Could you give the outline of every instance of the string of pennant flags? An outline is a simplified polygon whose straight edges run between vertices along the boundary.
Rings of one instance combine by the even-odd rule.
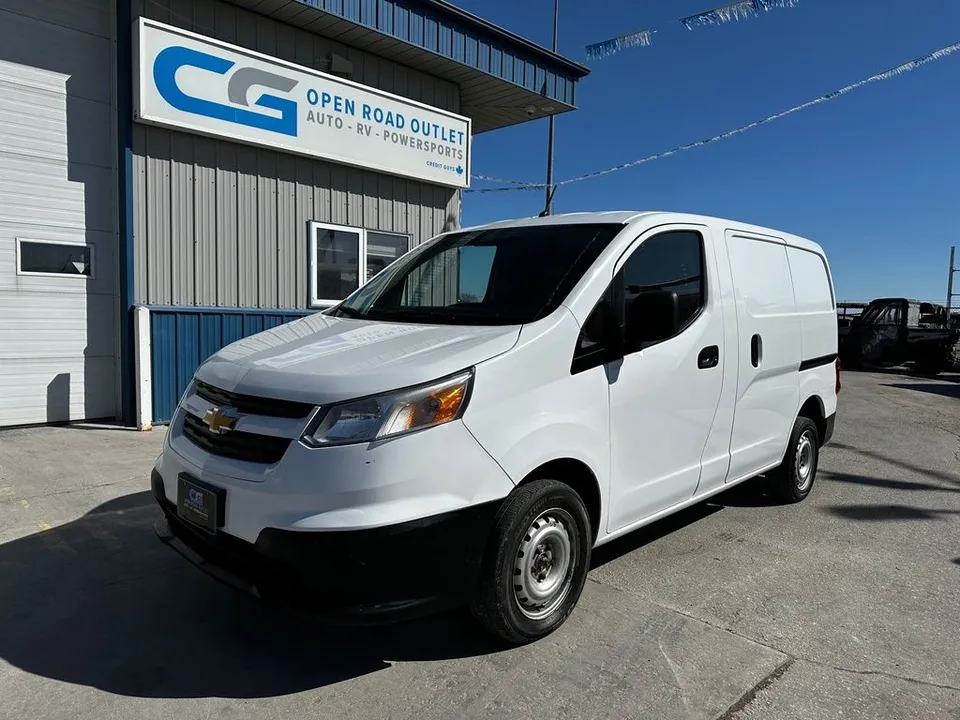
[[[621,171],[667,157],[680,152],[708,145],[734,136],[816,105],[830,101],[873,83],[884,81],[917,69],[929,63],[946,57],[960,51],[960,42],[957,42],[882,72],[863,79],[803,103],[709,138],[682,145],[635,160],[577,176],[555,183],[559,187]],[[473,175],[476,179],[506,184],[508,187],[480,188],[470,188],[465,192],[488,193],[509,191],[542,190],[547,187],[546,183],[517,181],[483,175]]]
[[[776,8],[791,8],[797,5],[801,0],[738,0],[740,1],[727,4],[680,19],[680,23],[689,30],[708,25],[718,25],[749,18]],[[651,46],[654,32],[653,28],[645,28],[586,46],[587,57],[593,60],[602,59],[627,48]]]

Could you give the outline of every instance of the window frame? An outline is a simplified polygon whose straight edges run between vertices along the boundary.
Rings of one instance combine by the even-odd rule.
[[[88,281],[95,279],[96,275],[96,247],[92,243],[59,240],[39,239],[24,237],[16,237],[16,275],[28,277],[63,278],[81,279]],[[22,265],[23,258],[22,249],[22,243],[51,245],[69,247],[86,248],[89,252],[89,266],[90,270],[89,274],[48,272],[23,270]]]
[[[614,264],[612,277],[597,300],[580,329],[573,352],[570,371],[572,376],[617,361],[673,339],[685,332],[703,315],[710,301],[708,259],[706,250],[708,229],[704,226],[693,226],[677,225],[651,228],[634,238],[617,258]],[[659,236],[676,232],[687,232],[695,234],[699,238],[700,260],[700,304],[698,309],[671,337],[643,344],[640,349],[629,352],[618,352],[602,344],[585,352],[581,352],[581,343],[587,328],[596,313],[602,312],[601,306],[607,304],[622,336],[626,320],[626,303],[625,266],[632,256],[642,245]]]
[[[623,354],[627,356],[639,352],[671,340],[686,332],[704,313],[710,300],[709,290],[705,232],[708,228],[701,226],[674,226],[666,228],[654,228],[637,238],[618,259],[613,282],[619,290],[617,311],[624,327],[626,318],[625,277],[625,267],[635,252],[646,243],[663,235],[683,232],[695,234],[699,240],[700,282],[700,301],[698,309],[682,324],[674,334],[666,338],[645,343],[639,349]]]
[[[309,220],[307,224],[308,258],[308,308],[321,310],[331,308],[341,303],[344,299],[367,283],[372,278],[367,278],[368,262],[367,233],[374,233],[393,236],[407,239],[406,253],[411,251],[413,244],[413,234],[385,230],[364,228],[321,221]],[[342,299],[318,298],[317,277],[318,256],[316,242],[316,235],[318,230],[327,230],[355,234],[358,239],[358,251],[357,272],[358,286]]]

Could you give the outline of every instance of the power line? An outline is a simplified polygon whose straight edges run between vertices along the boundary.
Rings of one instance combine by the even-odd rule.
[[[960,50],[960,42],[944,47],[888,70],[853,83],[838,90],[740,127],[703,140],[678,146],[668,150],[636,160],[573,177],[556,183],[560,186],[598,177],[644,164],[687,150],[700,147],[720,141],[818,104],[830,101],[872,83],[888,80],[903,73],[915,70],[931,62],[944,58]],[[511,181],[516,186],[501,188],[468,189],[467,192],[489,192],[543,188],[544,184],[528,183],[520,181]]]

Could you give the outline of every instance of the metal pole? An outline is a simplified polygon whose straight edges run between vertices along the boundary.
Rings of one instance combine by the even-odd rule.
[[[946,305],[946,313],[947,325],[949,326],[950,322],[950,318],[952,299],[954,295],[953,290],[953,278],[956,271],[954,263],[955,257],[956,246],[951,246],[947,292]]]
[[[547,162],[547,172],[545,194],[545,215],[552,215],[553,197],[554,150],[555,116],[552,113],[549,118]],[[553,29],[553,37],[552,50],[556,54],[558,43],[558,22],[559,0],[554,0]]]

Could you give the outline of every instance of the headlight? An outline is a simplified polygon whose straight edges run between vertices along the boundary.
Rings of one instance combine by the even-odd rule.
[[[465,411],[472,385],[473,370],[423,386],[346,402],[322,409],[301,440],[310,447],[318,447],[369,442],[450,422],[459,419]]]

